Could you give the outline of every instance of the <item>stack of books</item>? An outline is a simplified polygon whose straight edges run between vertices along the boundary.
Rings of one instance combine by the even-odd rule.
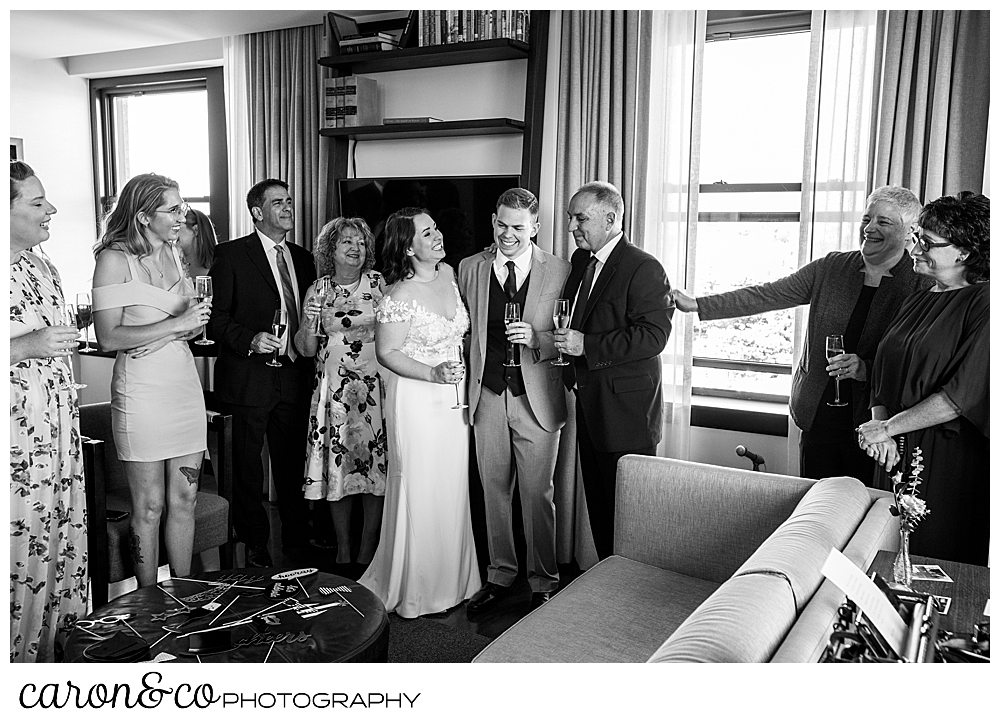
[[[530,10],[419,10],[418,16],[417,38],[420,46],[424,46],[507,38],[527,42],[529,37],[530,19]]]
[[[380,121],[378,111],[377,82],[370,77],[349,76],[324,79],[324,111],[323,128],[337,128],[378,125]]]
[[[352,36],[344,37],[339,41],[339,47],[341,54],[348,54],[398,49],[398,43],[395,37],[389,33],[379,32],[377,33],[360,33]]]

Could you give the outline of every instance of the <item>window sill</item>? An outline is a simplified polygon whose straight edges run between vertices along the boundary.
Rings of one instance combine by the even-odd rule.
[[[694,426],[783,437],[787,437],[788,429],[788,405],[784,403],[750,401],[727,398],[700,396],[692,396],[691,423]]]

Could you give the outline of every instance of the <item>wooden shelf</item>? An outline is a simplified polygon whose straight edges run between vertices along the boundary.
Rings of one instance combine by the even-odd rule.
[[[525,122],[508,118],[480,119],[403,124],[333,128],[321,129],[320,135],[337,138],[347,138],[353,140],[381,140],[455,136],[496,135],[503,135],[524,133]]]
[[[439,45],[375,52],[322,57],[318,61],[320,65],[332,68],[343,74],[359,74],[363,73],[414,69],[528,58],[529,46],[525,42],[504,38],[489,40]]]

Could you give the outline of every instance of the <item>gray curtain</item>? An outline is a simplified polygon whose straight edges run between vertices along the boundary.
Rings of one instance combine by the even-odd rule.
[[[651,11],[573,11],[562,11],[561,18],[555,197],[558,208],[553,210],[553,254],[569,259],[575,249],[566,229],[565,210],[574,191],[585,182],[600,180],[612,183],[621,191],[625,202],[624,230],[631,240],[641,247],[645,213],[645,182],[648,152],[647,127],[636,118],[647,118],[649,106]],[[555,503],[557,515],[557,553],[560,564],[575,561],[584,570],[597,563],[577,458],[575,396],[567,392],[568,420],[562,431],[555,475]]]
[[[898,184],[911,189],[924,203],[963,190],[982,192],[990,97],[990,13],[986,10],[900,10],[884,12],[885,42],[877,138],[871,162],[873,185]]]
[[[624,229],[634,243],[643,245],[636,235],[642,225],[633,221],[644,218],[643,202],[647,152],[645,127],[637,127],[636,117],[646,117],[649,94],[649,51],[651,34],[650,11],[590,11],[574,10],[561,12],[561,46],[559,80],[558,139],[556,153],[556,202],[567,206],[572,193],[583,183],[600,180],[612,183],[622,192],[626,207]],[[554,213],[553,247],[556,254],[568,258],[574,249],[567,235],[565,213]]]
[[[319,231],[328,219],[329,156],[327,139],[319,135],[323,103],[322,70],[318,63],[322,48],[322,25],[316,25],[248,35],[251,165],[254,183],[269,177],[287,181],[294,202],[296,219],[292,240],[310,250]]]

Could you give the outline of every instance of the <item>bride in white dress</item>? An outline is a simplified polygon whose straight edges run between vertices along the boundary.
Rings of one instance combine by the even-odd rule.
[[[468,481],[469,430],[466,410],[452,408],[456,402],[456,383],[460,398],[465,399],[464,367],[456,352],[469,328],[469,318],[455,282],[453,269],[442,261],[445,255],[442,236],[429,214],[423,209],[405,208],[392,215],[385,224],[384,275],[389,289],[376,312],[376,356],[384,368],[388,474],[380,539],[374,559],[359,581],[375,593],[389,611],[407,618],[444,611],[465,601],[481,587],[470,516]]]

